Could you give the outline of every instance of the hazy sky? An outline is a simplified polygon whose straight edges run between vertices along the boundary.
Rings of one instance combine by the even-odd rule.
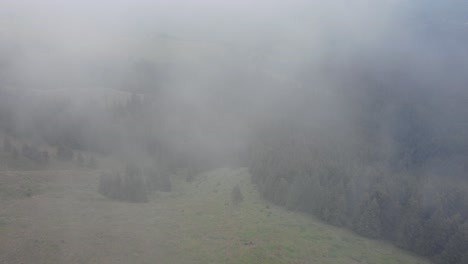
[[[302,95],[305,90],[319,91],[313,99],[317,105],[318,118],[346,119],[348,96],[352,93],[330,94],[330,87],[339,87],[342,91],[364,85],[382,85],[403,90],[411,85],[415,91],[421,87],[432,90],[465,87],[464,70],[468,68],[468,53],[466,49],[468,12],[467,4],[462,1],[382,0],[333,0],[327,1],[309,0],[262,0],[254,1],[176,0],[156,1],[144,0],[106,1],[1,0],[0,5],[0,75],[5,87],[37,89],[76,89],[87,96],[99,88],[111,88],[141,90],[141,86],[164,90],[167,108],[175,128],[188,127],[191,134],[198,136],[198,143],[206,146],[219,144],[223,141],[242,141],[248,125],[262,118],[302,111],[296,104],[310,104],[310,97]],[[212,131],[216,132],[217,139],[213,139]]]

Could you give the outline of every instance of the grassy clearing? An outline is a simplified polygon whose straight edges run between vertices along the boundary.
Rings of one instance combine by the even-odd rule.
[[[0,200],[0,263],[291,263],[429,263],[424,260],[383,242],[365,239],[345,230],[324,224],[307,215],[288,211],[265,203],[252,186],[246,169],[221,169],[200,176],[192,183],[175,180],[173,193],[156,193],[150,197],[151,201],[145,204],[135,204],[111,201],[97,193],[98,172],[85,171],[15,172],[16,179],[29,178],[39,180],[42,191],[33,196],[19,199]],[[245,200],[238,206],[231,205],[231,190],[237,183],[240,187]]]
[[[4,171],[0,173],[0,199],[8,200],[9,199],[18,199],[31,197],[38,194],[42,191],[43,186],[41,186],[41,182],[40,177],[35,178],[33,172],[22,173],[18,172],[10,171]]]
[[[262,200],[251,184],[249,175],[245,169],[231,170],[223,169],[201,176],[192,186],[186,186],[184,191],[185,195],[167,202],[178,209],[172,217],[179,227],[175,229],[175,233],[180,235],[174,242],[176,246],[183,248],[195,256],[199,263],[351,263],[429,263],[424,260],[383,242],[365,239],[345,230],[324,224],[307,215],[288,211],[275,206],[269,205]],[[232,187],[239,183],[245,200],[238,206],[231,205],[230,194]]]

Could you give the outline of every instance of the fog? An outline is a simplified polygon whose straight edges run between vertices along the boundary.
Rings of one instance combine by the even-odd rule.
[[[454,185],[466,185],[468,90],[468,4],[462,1],[354,0],[229,1],[199,0],[42,1],[2,0],[0,6],[0,136],[10,136],[15,142],[53,149],[63,146],[101,158],[101,170],[113,169],[113,162],[153,168],[163,174],[178,174],[182,168],[194,177],[200,173],[223,167],[248,167],[263,197],[272,203],[315,214],[325,222],[348,227],[365,236],[383,238],[428,257],[433,256],[419,248],[411,248],[411,243],[389,235],[385,227],[377,235],[359,228],[358,220],[346,221],[339,217],[325,216],[309,203],[292,202],[300,195],[292,189],[299,185],[315,184],[314,180],[303,180],[303,174],[322,175],[322,166],[346,175],[346,193],[350,195],[347,217],[373,197],[373,189],[391,191],[393,198],[407,201],[402,191],[392,192],[409,181],[401,175],[414,175],[415,187],[411,192],[421,194],[422,208],[437,206],[431,197],[448,189],[434,187],[444,178]],[[279,192],[287,185],[289,196],[280,198],[269,191]],[[395,181],[381,188],[376,186],[388,178]]]
[[[66,130],[79,129],[80,139],[72,145],[85,150],[99,145],[120,155],[146,155],[141,148],[155,138],[175,151],[211,159],[226,156],[223,162],[239,159],[258,127],[273,122],[299,122],[321,141],[329,140],[347,144],[362,136],[356,127],[374,104],[381,104],[383,112],[375,133],[379,134],[383,152],[394,152],[397,129],[399,104],[420,104],[434,112],[427,113],[424,125],[434,132],[436,138],[451,137],[454,130],[459,131],[466,126],[458,122],[465,113],[461,106],[466,102],[467,36],[467,5],[461,2],[440,3],[436,1],[254,1],[221,2],[217,1],[1,1],[1,80],[3,93],[13,95],[16,101],[9,108],[13,116],[7,130],[41,142],[58,143],[44,138],[56,124]],[[127,102],[133,93],[145,101],[145,113],[138,118],[129,118],[119,124],[113,121],[109,109],[113,105]],[[43,111],[54,111],[53,103],[60,105],[54,117]]]

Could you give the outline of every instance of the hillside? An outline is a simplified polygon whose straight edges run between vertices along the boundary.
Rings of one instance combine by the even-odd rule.
[[[237,169],[220,169],[201,175],[192,183],[175,180],[174,191],[170,193],[156,193],[151,196],[149,203],[139,204],[112,201],[96,193],[99,171],[62,170],[58,171],[1,171],[0,184],[0,263],[298,263],[430,263],[384,242],[366,239],[345,230],[327,225],[306,215],[288,211],[264,202],[252,186],[247,169]],[[230,192],[237,183],[240,187],[245,200],[237,206],[231,205]]]

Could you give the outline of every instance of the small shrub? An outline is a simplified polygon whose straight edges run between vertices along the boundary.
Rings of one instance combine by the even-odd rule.
[[[17,148],[15,147],[17,146],[12,146],[11,154],[13,159],[15,159],[15,160],[19,158],[19,152]]]
[[[243,200],[244,199],[240,189],[239,185],[236,185],[233,189],[231,193],[231,200],[234,205],[239,205]]]
[[[27,144],[24,144],[22,148],[21,153],[24,157],[35,162],[39,164],[45,165],[48,164],[49,160],[49,155],[47,151],[41,151],[35,146],[31,146]],[[11,152],[15,151],[13,148]],[[14,154],[15,156],[15,153],[11,153]]]
[[[44,164],[48,164],[50,159],[48,151],[45,150],[41,152],[41,163]]]
[[[170,177],[168,173],[160,172],[154,169],[147,169],[146,172],[147,177],[149,181],[149,187],[150,191],[157,191],[168,192],[172,191],[172,183]]]
[[[84,158],[81,152],[78,152],[76,159],[77,165],[80,167],[84,167],[85,163]]]
[[[9,138],[8,137],[4,137],[3,142],[3,150],[8,153],[10,153],[12,150],[12,144]]]
[[[186,178],[186,182],[191,183],[193,182],[195,177],[194,176],[193,174],[188,174]]]
[[[122,200],[123,196],[122,195],[122,179],[120,174],[116,172],[113,176],[111,173],[106,172],[102,174],[101,174],[99,183],[98,192],[109,198],[118,200]]]
[[[99,167],[97,159],[93,156],[91,156],[88,161],[86,165],[89,169],[97,169]]]
[[[147,193],[146,187],[142,176],[141,171],[136,165],[131,164],[127,165],[124,179],[123,184],[123,190],[124,200],[132,202],[148,202]]]
[[[171,177],[167,174],[164,174],[159,177],[159,184],[157,190],[165,192],[170,192],[172,189],[172,184],[170,178]]]
[[[69,147],[64,145],[59,145],[57,149],[57,151],[56,156],[58,160],[63,161],[68,161],[73,160],[74,156],[73,150]]]

